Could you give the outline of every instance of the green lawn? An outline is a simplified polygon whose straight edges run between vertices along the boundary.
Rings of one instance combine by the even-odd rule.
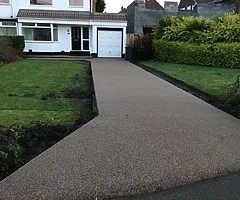
[[[69,61],[45,60],[22,60],[14,63],[4,65],[0,67],[0,78],[1,82],[0,87],[0,125],[7,126],[27,126],[36,122],[42,122],[54,124],[72,125],[79,117],[87,115],[89,112],[90,102],[88,101],[77,98],[68,98],[63,91],[68,88],[72,88],[77,87],[81,88],[82,92],[89,90],[89,67],[85,62]],[[73,77],[75,78],[77,73],[80,81],[76,81]],[[53,98],[48,96],[54,94]]]
[[[202,91],[212,95],[220,99],[224,98],[226,94],[226,89],[229,84],[235,83],[238,75],[240,75],[240,69],[215,68],[211,67],[200,66],[196,66],[180,64],[176,64],[162,63],[155,61],[143,61],[141,63],[155,70],[160,71],[168,75],[184,82]]]

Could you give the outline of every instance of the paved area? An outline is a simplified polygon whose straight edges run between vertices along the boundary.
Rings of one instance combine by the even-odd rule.
[[[240,125],[239,120],[219,110],[189,94],[123,60],[99,59],[93,59],[92,63],[95,86],[100,115],[33,160],[0,183],[0,199],[8,200],[19,199],[27,200],[44,199],[48,200],[73,199],[83,200],[132,195],[145,192],[159,191],[240,170]]]

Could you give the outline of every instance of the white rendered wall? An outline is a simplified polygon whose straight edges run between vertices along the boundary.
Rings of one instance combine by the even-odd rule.
[[[10,1],[10,3],[8,4],[0,4],[0,18],[9,19],[13,18],[14,16],[11,4],[11,0]]]
[[[69,52],[72,50],[71,29],[72,26],[89,26],[90,30],[90,43],[89,45],[91,54],[92,53],[97,53],[97,28],[119,28],[123,29],[123,42],[122,46],[123,52],[121,53],[125,54],[126,40],[126,30],[127,22],[115,21],[91,21],[65,20],[50,20],[44,19],[46,20],[40,19],[36,20],[32,19],[19,19],[19,22],[48,23],[58,24],[58,34],[59,38],[58,42],[52,42],[30,41],[32,42],[26,41],[26,46],[25,51],[29,52],[29,48],[36,52],[60,52],[62,51]],[[19,33],[21,36],[21,23],[19,23]]]
[[[52,0],[52,5],[30,5],[30,0],[10,0],[10,3],[8,4],[0,4],[0,17],[3,18],[11,18],[11,16],[14,18],[16,18],[17,12],[18,14],[19,9],[30,9],[49,10],[62,10],[81,11],[89,11],[90,9],[90,0],[83,0],[83,7],[73,7],[69,6],[69,0]]]

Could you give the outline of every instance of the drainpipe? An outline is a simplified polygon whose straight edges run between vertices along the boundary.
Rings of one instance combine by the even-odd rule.
[[[92,7],[91,12],[94,13],[96,12],[96,0],[91,0],[92,2]]]
[[[90,7],[90,12],[92,12],[92,1],[91,0],[89,1]]]
[[[13,4],[13,0],[10,1],[11,9],[11,18],[14,18],[14,13]]]

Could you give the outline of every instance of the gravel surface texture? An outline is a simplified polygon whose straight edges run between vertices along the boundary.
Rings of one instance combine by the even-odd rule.
[[[159,191],[226,174],[240,170],[240,125],[239,120],[221,111],[199,99],[185,92],[126,61],[118,59],[92,59],[93,75],[99,112],[99,116],[64,139],[25,165],[0,183],[0,200],[7,200],[76,200],[101,199],[105,198],[132,195],[146,192]]]

